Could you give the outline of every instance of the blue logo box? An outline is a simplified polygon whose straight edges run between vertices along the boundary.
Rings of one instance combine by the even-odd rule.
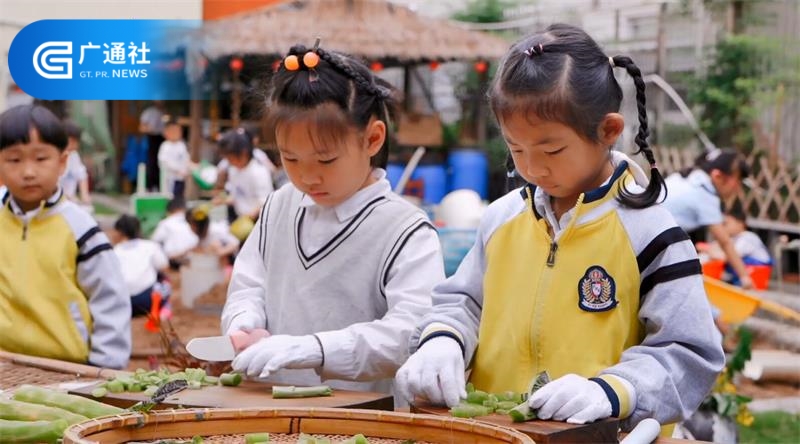
[[[206,67],[205,59],[186,57],[188,42],[197,41],[201,22],[170,20],[42,20],[30,24],[16,34],[9,51],[9,67],[12,78],[23,91],[36,98],[48,100],[178,100],[191,98],[190,79],[200,80]],[[195,61],[187,65],[187,59]]]

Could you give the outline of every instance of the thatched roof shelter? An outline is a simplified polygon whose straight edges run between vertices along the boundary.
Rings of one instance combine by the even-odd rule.
[[[318,36],[324,47],[373,60],[380,60],[390,64],[406,64],[433,61],[498,59],[510,46],[504,40],[485,33],[469,30],[455,22],[421,16],[405,7],[382,0],[298,0],[278,4],[218,20],[206,22],[203,27],[204,36],[201,50],[208,58],[215,59],[236,55],[284,55],[293,44],[302,43],[311,47]]]

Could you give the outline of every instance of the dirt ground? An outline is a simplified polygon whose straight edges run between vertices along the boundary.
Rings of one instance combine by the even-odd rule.
[[[173,308],[173,316],[171,323],[178,340],[184,344],[195,337],[220,335],[220,314],[225,300],[226,286],[222,283],[196,300],[193,308],[189,309],[180,303],[180,285],[179,274],[170,275],[173,287],[173,295],[171,299]],[[149,331],[145,328],[146,318],[137,318],[132,321],[133,345],[132,357],[128,369],[133,370],[140,368],[151,368],[171,362],[166,353],[167,347],[163,345],[162,334]],[[775,382],[754,382],[742,377],[738,384],[741,394],[758,399],[766,399],[793,396],[800,396],[800,386]],[[773,349],[778,348],[763,338],[755,337],[753,347],[759,349]],[[173,350],[182,348],[173,344]]]

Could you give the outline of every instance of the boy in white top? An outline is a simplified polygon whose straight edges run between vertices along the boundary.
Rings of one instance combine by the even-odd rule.
[[[165,178],[165,185],[170,193],[175,197],[183,197],[185,188],[185,180],[188,175],[192,165],[187,147],[182,138],[182,130],[177,121],[171,121],[166,124],[164,131],[164,136],[166,140],[160,145],[158,156],[159,166]]]
[[[746,215],[740,209],[732,210],[725,214],[723,225],[730,237],[737,253],[746,265],[772,265],[772,259],[767,248],[761,239],[756,233],[747,230],[746,221]],[[723,260],[727,260],[725,253],[717,241],[702,247],[698,245],[698,250],[707,254],[713,259]],[[728,281],[735,285],[740,285],[740,277],[728,263],[725,270],[730,274]]]
[[[114,229],[110,236],[114,247],[114,251],[120,261],[125,284],[131,298],[132,316],[145,316],[150,313],[152,300],[151,295],[158,282],[159,272],[165,272],[169,265],[168,259],[157,243],[140,238],[140,223],[135,216],[123,215],[115,222]],[[162,301],[166,301],[169,297],[160,287]]]
[[[314,385],[323,381],[335,388],[390,392],[393,375],[408,356],[410,334],[421,317],[430,309],[430,292],[434,285],[444,279],[442,252],[436,233],[423,211],[391,192],[385,173],[388,110],[393,103],[390,89],[381,85],[361,62],[317,47],[311,51],[296,45],[273,78],[270,111],[281,159],[291,182],[272,193],[260,212],[259,218],[237,257],[221,321],[224,334],[264,327],[272,333],[239,353],[231,364],[235,370],[283,384]],[[296,60],[316,62],[297,70]]]
[[[181,198],[174,198],[167,204],[167,210],[168,216],[159,222],[155,230],[151,236],[151,240],[159,244],[169,259],[172,269],[178,269],[181,262],[188,252],[194,249],[198,244],[199,240],[192,230],[186,219],[186,209],[184,200]]]
[[[68,154],[66,167],[59,181],[65,196],[71,200],[75,201],[85,206],[91,206],[91,198],[89,192],[89,183],[87,170],[78,152],[82,129],[73,122],[69,121],[64,121],[64,127],[68,137],[68,143],[65,150]]]

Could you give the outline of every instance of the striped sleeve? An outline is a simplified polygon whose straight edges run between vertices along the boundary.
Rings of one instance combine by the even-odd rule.
[[[130,297],[125,287],[120,264],[106,236],[89,215],[70,202],[64,202],[59,210],[72,229],[78,246],[77,267],[77,280],[88,301],[89,308],[92,318],[92,330],[90,336],[90,346],[89,363],[96,366],[118,369],[127,367],[131,349],[131,306]]]
[[[617,398],[620,417],[625,418],[626,398],[632,393],[636,395],[627,400],[630,413],[622,427],[628,429],[642,419],[652,417],[664,425],[688,418],[697,408],[712,386],[724,363],[720,334],[713,321],[710,305],[704,290],[699,261],[693,244],[667,211],[658,205],[642,210],[620,209],[619,213],[637,257],[641,277],[640,286],[640,301],[638,317],[644,328],[645,337],[640,343],[624,351],[619,363],[602,371],[600,377],[605,383],[604,389],[612,391]],[[632,389],[625,389],[624,382],[630,383]]]
[[[639,272],[642,277],[640,288],[640,298],[642,298],[653,290],[656,285],[682,278],[701,274],[701,266],[698,258],[694,253],[694,248],[687,233],[678,226],[673,226],[663,230],[652,239],[645,246],[637,255],[637,260]]]

